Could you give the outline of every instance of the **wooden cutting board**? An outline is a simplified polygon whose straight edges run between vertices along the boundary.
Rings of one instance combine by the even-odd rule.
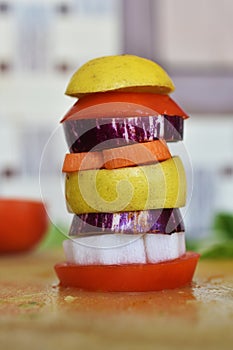
[[[53,268],[55,263],[63,260],[62,251],[36,252],[28,255],[0,257],[0,349],[67,349],[128,349],[196,349],[233,349],[233,261],[201,261],[198,266],[192,286],[174,290],[151,293],[101,293],[85,292],[69,288],[65,289],[60,289]]]

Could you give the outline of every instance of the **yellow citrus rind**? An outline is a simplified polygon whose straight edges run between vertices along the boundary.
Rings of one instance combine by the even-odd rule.
[[[163,68],[159,65],[151,60],[133,55],[117,55],[113,56],[106,56],[93,59],[81,66],[72,76],[65,93],[70,96],[81,98],[83,95],[93,93],[111,91],[140,92],[146,92],[160,94],[168,94],[174,91],[175,87],[171,79]]]
[[[67,174],[65,190],[66,194],[67,207],[69,211],[77,214],[97,212],[108,212],[131,211],[166,208],[176,208],[184,206],[186,201],[186,180],[185,171],[180,157],[174,157],[170,159],[156,164],[141,166],[123,168],[110,170],[105,169],[93,170],[85,170]]]

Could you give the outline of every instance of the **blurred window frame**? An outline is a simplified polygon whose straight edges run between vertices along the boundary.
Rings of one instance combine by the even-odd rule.
[[[123,5],[123,52],[129,54],[133,54],[151,59],[161,64],[171,77],[176,85],[176,90],[172,96],[190,113],[223,114],[232,114],[233,110],[233,100],[232,96],[233,86],[233,67],[227,67],[208,65],[210,66],[190,65],[186,65],[185,68],[174,66],[169,62],[165,62],[161,57],[161,51],[159,43],[159,33],[161,33],[161,25],[156,17],[156,6],[159,6],[159,0],[123,0],[122,7]]]

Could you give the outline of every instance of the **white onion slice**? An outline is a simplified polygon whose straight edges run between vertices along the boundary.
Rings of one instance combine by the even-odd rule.
[[[137,235],[140,237],[136,237],[131,235],[113,234],[107,235],[85,236],[64,241],[64,248],[67,261],[72,263],[84,265],[96,264],[109,265],[113,264],[146,263],[145,249],[144,246],[143,235]]]
[[[184,232],[179,233],[174,233],[170,235],[162,234],[154,234],[134,235],[110,234],[91,236],[85,236],[64,241],[63,244],[66,260],[68,263],[72,263],[80,265],[86,265],[99,264],[103,265],[130,264],[139,263],[143,264],[148,263],[156,263],[164,261],[172,260],[181,256],[185,253],[185,239]]]
[[[144,234],[144,238],[147,261],[152,263],[156,263],[164,261],[172,260],[177,258],[185,253],[185,244],[184,233],[175,233],[170,235],[162,234]]]

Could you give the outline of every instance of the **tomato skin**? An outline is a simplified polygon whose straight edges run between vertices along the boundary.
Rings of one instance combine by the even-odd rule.
[[[0,253],[16,253],[30,250],[42,239],[48,227],[48,219],[46,211],[42,202],[37,201],[14,199],[0,199]]]
[[[55,266],[55,270],[60,281],[60,286],[65,287],[75,287],[83,290],[109,292],[136,292],[157,291],[165,289],[174,289],[185,285],[191,282],[199,258],[199,254],[192,252],[187,252],[185,255],[177,259],[171,261],[154,264],[142,264],[120,265],[78,265],[65,263],[57,264]]]
[[[80,119],[93,119],[101,117],[110,117],[142,116],[144,111],[138,111],[138,105],[146,107],[145,110],[146,115],[151,115],[151,110],[158,114],[165,114],[171,116],[179,116],[185,119],[189,116],[172,100],[170,96],[161,94],[147,93],[118,92],[105,92],[103,93],[94,93],[83,97],[74,104],[61,121]],[[121,108],[122,110],[118,111],[117,103],[122,103]],[[113,108],[108,106],[109,103],[112,103]],[[85,109],[88,111],[85,113]]]

